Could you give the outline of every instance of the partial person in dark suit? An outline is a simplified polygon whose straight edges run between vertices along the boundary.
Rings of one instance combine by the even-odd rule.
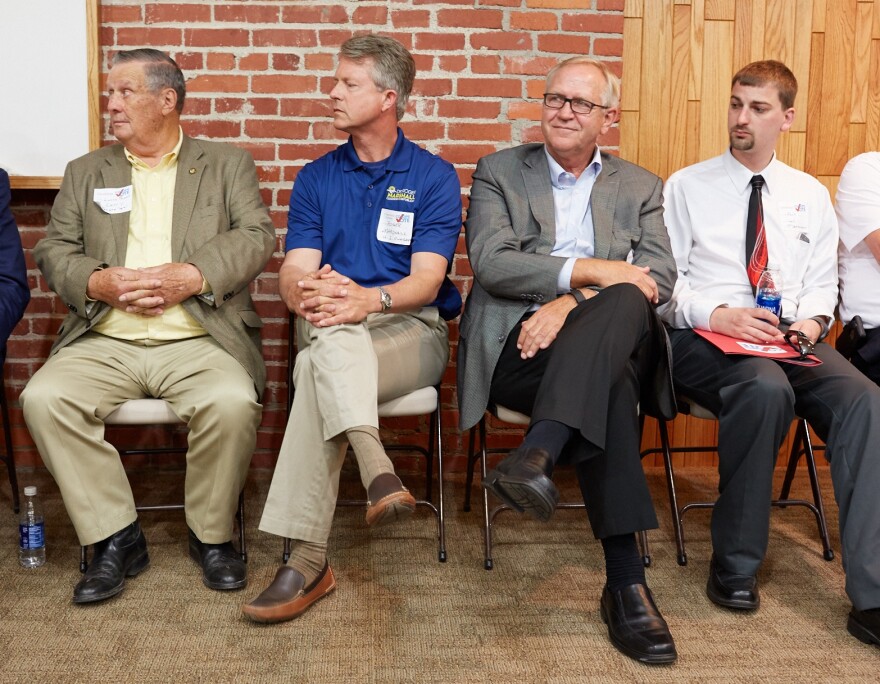
[[[5,359],[6,343],[13,329],[21,318],[30,298],[30,293],[27,281],[26,268],[19,232],[10,209],[11,192],[8,173],[0,168],[0,369]]]
[[[660,179],[646,170],[601,151],[596,140],[612,126],[618,114],[619,80],[603,63],[577,56],[560,64],[548,73],[541,125],[545,143],[524,145],[481,158],[474,175],[466,226],[467,248],[475,276],[460,327],[458,378],[461,429],[476,425],[489,405],[501,405],[532,416],[525,442],[489,473],[483,485],[515,509],[545,521],[552,515],[559,496],[551,478],[555,464],[564,453],[575,465],[594,534],[602,541],[606,559],[607,583],[600,603],[612,643],[628,656],[649,663],[668,663],[676,660],[675,644],[647,586],[634,533],[658,525],[640,461],[638,407],[642,390],[658,367],[666,370],[663,331],[653,307],[669,299],[675,279],[675,268],[664,223]],[[665,403],[671,412],[670,385],[666,383]]]
[[[44,237],[33,253],[49,285],[69,309],[47,362],[31,379],[21,397],[25,420],[41,455],[56,480],[81,544],[95,544],[94,560],[74,590],[74,603],[98,602],[121,592],[125,580],[146,568],[149,561],[132,494],[119,454],[104,438],[104,418],[129,399],[155,397],[164,399],[189,428],[185,503],[190,555],[201,567],[203,584],[214,590],[239,589],[246,585],[246,567],[231,543],[234,516],[252,455],[261,414],[260,396],[266,379],[260,339],[261,322],[247,289],[274,251],[275,231],[259,192],[255,166],[249,153],[228,145],[190,138],[179,127],[186,89],[183,74],[171,57],[151,48],[116,53],[107,79],[109,124],[120,143],[99,149],[69,163]]]

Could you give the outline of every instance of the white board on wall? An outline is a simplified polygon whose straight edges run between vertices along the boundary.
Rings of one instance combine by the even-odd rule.
[[[97,0],[0,0],[0,90],[4,102],[0,109],[0,166],[10,174],[13,187],[59,187],[66,163],[98,146],[100,125],[98,79]]]

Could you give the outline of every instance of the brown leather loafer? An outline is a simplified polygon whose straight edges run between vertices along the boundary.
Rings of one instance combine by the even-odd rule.
[[[384,473],[377,476],[370,484],[368,490],[368,508],[366,514],[366,522],[368,526],[380,526],[395,522],[410,516],[415,511],[416,501],[412,494],[403,486],[399,478],[394,473]]]
[[[306,580],[301,573],[292,567],[286,565],[279,568],[273,581],[260,595],[243,605],[242,610],[245,616],[254,621],[262,623],[274,623],[293,619],[301,615],[314,603],[334,590],[336,585],[334,576],[328,564],[325,564],[323,570],[311,584],[304,586]]]

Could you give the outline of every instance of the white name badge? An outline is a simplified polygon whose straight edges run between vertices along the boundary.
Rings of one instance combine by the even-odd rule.
[[[383,208],[380,214],[379,221],[376,234],[379,241],[400,245],[410,245],[412,241],[414,218],[414,212],[407,212],[391,210]]]
[[[93,201],[100,206],[102,210],[109,214],[116,214],[130,212],[132,207],[132,185],[119,188],[102,188],[94,190]]]

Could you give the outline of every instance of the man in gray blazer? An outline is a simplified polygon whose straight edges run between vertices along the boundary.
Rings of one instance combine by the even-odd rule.
[[[599,150],[596,140],[612,126],[618,113],[619,81],[603,63],[577,56],[562,63],[548,73],[541,125],[545,143],[524,145],[481,158],[474,175],[466,226],[467,248],[475,276],[460,327],[458,382],[462,430],[474,426],[489,405],[501,405],[532,416],[525,442],[489,473],[483,485],[515,509],[546,521],[554,511],[559,495],[551,479],[554,466],[562,455],[574,462],[594,534],[601,539],[606,559],[607,581],[600,606],[612,643],[626,655],[647,663],[668,663],[677,659],[673,639],[649,592],[635,538],[636,531],[658,527],[639,457],[638,405],[643,386],[650,386],[656,367],[668,378],[663,331],[652,307],[669,299],[675,279],[675,266],[663,220],[661,180],[649,172]]]
[[[161,51],[144,49],[117,53],[107,80],[110,126],[121,144],[102,148],[69,163],[44,238],[33,251],[47,282],[69,309],[47,362],[31,379],[21,397],[26,422],[43,459],[57,482],[81,544],[95,544],[94,560],[74,590],[74,602],[87,603],[108,598],[122,591],[125,577],[136,575],[149,564],[145,538],[138,523],[133,496],[117,451],[104,438],[104,419],[128,399],[155,397],[165,399],[189,428],[185,501],[190,554],[201,566],[203,583],[214,590],[237,589],[246,585],[246,568],[230,542],[238,496],[244,484],[261,416],[260,396],[265,380],[259,330],[261,324],[248,291],[249,283],[261,272],[274,249],[274,229],[260,196],[254,163],[247,153],[234,147],[185,137],[179,123],[185,95],[184,78],[176,63]]]

